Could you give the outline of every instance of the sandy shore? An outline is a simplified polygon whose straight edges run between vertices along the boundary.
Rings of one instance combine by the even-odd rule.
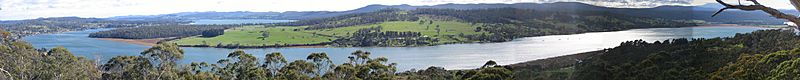
[[[135,44],[151,46],[157,45],[156,43],[164,39],[160,38],[150,39],[128,39],[112,38],[98,38],[96,39],[104,40],[115,41],[119,42],[123,42]]]
[[[714,24],[712,25],[708,25],[692,26],[693,27],[748,27],[763,28],[770,28],[773,26],[751,26],[745,25],[729,24]]]
[[[324,48],[327,46],[318,45],[316,46],[291,46],[289,47],[296,48]]]

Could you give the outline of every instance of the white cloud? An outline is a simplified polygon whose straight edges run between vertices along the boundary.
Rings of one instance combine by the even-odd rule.
[[[537,3],[564,2],[583,2],[602,6],[619,7],[650,7],[662,5],[674,5],[697,4],[705,1],[683,0],[0,0],[0,20],[9,20],[28,19],[44,17],[61,17],[68,16],[91,17],[99,17],[99,18],[116,16],[131,15],[148,15],[184,12],[217,11],[223,12],[226,11],[251,11],[258,12],[275,11],[279,12],[286,11],[341,11],[354,9],[372,4],[399,5],[399,4],[422,5],[431,5],[449,3],[516,3],[520,2]],[[764,0],[765,4],[772,4]]]

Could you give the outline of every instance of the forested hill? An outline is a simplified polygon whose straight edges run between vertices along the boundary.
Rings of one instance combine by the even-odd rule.
[[[617,14],[624,14],[641,17],[653,17],[673,19],[694,20],[702,20],[714,22],[736,24],[782,24],[782,21],[763,15],[767,13],[738,11],[727,11],[725,15],[720,15],[716,17],[710,17],[711,13],[723,7],[713,6],[719,4],[709,4],[701,6],[664,6],[652,8],[644,8],[640,9],[632,8],[610,8],[575,2],[559,2],[555,3],[525,3],[503,4],[444,4],[428,6],[394,5],[371,5],[352,10],[344,11],[299,11],[277,12],[246,12],[242,11],[238,12],[187,12],[171,14],[155,15],[129,16],[121,16],[109,18],[110,19],[154,20],[166,19],[171,20],[183,20],[206,19],[269,19],[292,20],[300,20],[322,18],[332,17],[350,14],[372,12],[388,8],[394,8],[406,10],[427,9],[433,8],[438,9],[449,9],[468,10],[481,9],[504,8],[509,8],[532,9],[546,11],[572,11],[576,12],[593,11],[602,11]],[[786,11],[790,13],[795,11]],[[795,15],[799,13],[791,13]]]
[[[73,31],[89,29],[98,28],[117,28],[126,27],[149,26],[157,25],[178,24],[183,24],[187,22],[173,21],[140,21],[118,20],[112,20],[97,18],[90,18],[68,17],[56,17],[54,18],[44,18],[25,20],[4,21],[0,21],[0,28],[8,31],[20,36],[24,36],[28,35],[44,33],[55,33],[69,31]]]
[[[759,80],[763,79],[780,80],[795,80],[800,79],[797,76],[800,65],[798,63],[800,51],[798,47],[800,39],[792,30],[762,30],[746,34],[738,34],[734,37],[726,38],[696,39],[689,40],[685,39],[681,39],[648,43],[641,41],[634,41],[626,42],[597,56],[592,57],[579,64],[576,68],[575,77],[580,80],[593,79],[661,79],[665,80],[682,79],[689,79],[693,80],[702,79],[729,80]]]
[[[551,63],[557,65],[530,65],[514,67],[518,79],[523,80],[539,79],[558,80],[568,79],[571,80],[796,80],[800,79],[797,75],[800,74],[800,46],[800,38],[793,30],[760,30],[751,33],[739,34],[732,37],[720,38],[696,39],[678,39],[650,42],[639,40],[623,42],[620,46],[591,53],[584,53],[573,60],[565,63]],[[565,64],[569,65],[576,64],[571,66],[556,68],[551,67]]]

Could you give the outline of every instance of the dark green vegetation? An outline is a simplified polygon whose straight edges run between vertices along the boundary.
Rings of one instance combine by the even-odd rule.
[[[11,33],[0,30],[1,35],[0,36],[0,65],[0,79],[13,79],[17,80],[38,79],[96,79],[101,75],[100,70],[95,67],[94,61],[81,57],[77,57],[72,54],[63,47],[59,47],[48,50],[38,50],[26,42],[11,39]]]
[[[370,28],[360,29],[354,33],[348,38],[338,39],[332,42],[334,46],[410,46],[425,45],[432,44],[429,42],[438,42],[438,41],[429,37],[426,37],[419,32],[404,32],[390,31],[382,32],[383,27],[376,27]]]
[[[149,26],[130,28],[119,29],[104,31],[97,32],[89,34],[89,37],[96,38],[112,38],[135,39],[140,39],[159,38],[182,37],[186,37],[198,35],[202,35],[202,37],[212,37],[222,35],[225,29],[230,29],[228,28],[243,26],[241,25],[159,25],[157,26]]]
[[[385,9],[374,12],[343,15],[335,17],[304,20],[294,22],[273,24],[273,26],[292,26],[303,29],[279,29],[282,31],[270,31],[277,29],[272,27],[263,27],[267,29],[248,29],[257,31],[250,31],[246,33],[254,33],[250,36],[233,36],[240,31],[229,32],[219,37],[202,38],[198,37],[192,37],[175,41],[183,46],[199,46],[220,47],[213,44],[223,44],[225,48],[258,47],[267,47],[293,45],[320,45],[320,43],[328,43],[332,46],[348,47],[373,46],[421,46],[456,43],[491,42],[499,42],[510,41],[516,38],[549,35],[583,33],[588,32],[611,31],[642,28],[677,27],[696,26],[699,22],[683,20],[677,20],[643,17],[638,17],[609,13],[601,11],[569,12],[511,8],[495,8],[491,9],[458,10],[454,9],[419,9],[415,10]],[[281,36],[276,34],[306,34],[315,35],[310,38],[305,37],[290,39],[269,39],[270,36]],[[298,40],[311,42],[289,42]],[[265,34],[269,36],[259,35],[255,33]],[[268,39],[255,40],[263,37]],[[227,46],[227,44],[234,44],[234,46]],[[231,37],[226,35],[231,32]],[[325,40],[330,38],[334,40]]]
[[[617,47],[600,51],[562,57],[555,61],[546,59],[541,61],[550,61],[550,63],[543,65],[522,65],[518,64],[512,65],[516,73],[515,78],[523,80],[538,79],[564,79],[587,80],[639,80],[643,79],[650,80],[672,80],[679,79],[700,80],[704,79],[727,80],[760,80],[764,79],[777,80],[790,80],[797,79],[798,70],[797,60],[800,59],[799,55],[800,47],[800,36],[795,35],[794,31],[786,30],[760,30],[751,33],[743,34],[738,34],[734,37],[722,38],[700,39],[680,39],[652,42],[647,42],[639,40],[625,42]],[[540,64],[535,61],[520,64]],[[574,65],[561,65],[563,64],[576,64]],[[569,62],[562,62],[566,59]],[[558,63],[554,66],[552,63]],[[570,61],[568,59],[575,59]]]
[[[229,53],[228,58],[222,59],[215,63],[205,63],[177,64],[183,57],[183,50],[174,43],[164,43],[145,50],[139,56],[116,56],[104,64],[95,64],[94,61],[73,55],[63,47],[54,48],[49,50],[43,49],[36,49],[24,41],[12,39],[9,32],[1,31],[2,35],[0,43],[0,64],[14,64],[12,65],[0,65],[0,79],[29,80],[50,80],[54,79],[81,80],[118,80],[122,79],[143,80],[321,80],[415,80],[440,79],[496,80],[512,78],[511,71],[507,68],[498,66],[492,61],[480,69],[469,70],[447,71],[442,68],[433,67],[428,70],[418,71],[396,72],[396,63],[389,63],[387,58],[380,57],[376,58],[370,57],[370,52],[359,51],[353,52],[346,63],[336,64],[332,62],[326,53],[312,53],[304,60],[287,61],[279,52],[267,54],[261,59],[240,50]],[[429,75],[429,73],[438,73],[450,77],[441,77],[437,75]]]
[[[623,43],[618,47],[608,50],[604,53],[598,56],[591,57],[576,67],[576,79],[710,79],[715,78],[712,73],[722,73],[717,76],[745,74],[754,74],[768,76],[779,76],[775,74],[761,74],[749,72],[733,73],[727,74],[724,72],[734,72],[722,67],[729,66],[756,66],[754,65],[738,65],[734,63],[750,62],[748,60],[738,61],[736,59],[746,59],[750,56],[757,55],[770,55],[775,52],[784,53],[790,50],[797,48],[800,41],[800,37],[790,30],[762,30],[747,34],[738,34],[734,37],[728,38],[694,39],[690,41],[686,39],[680,39],[650,43],[646,43],[643,41],[631,41]],[[760,68],[758,69],[776,70],[780,71],[785,70],[799,70],[790,68],[782,68],[785,66],[767,65],[763,65],[770,68]],[[773,60],[776,64],[781,62],[790,60],[795,58],[790,57],[786,57],[785,60]],[[769,79],[765,77],[749,76],[743,76],[752,79]],[[738,79],[749,79],[747,78],[736,78]],[[734,78],[736,77],[724,77],[727,78]]]
[[[93,18],[64,17],[57,18],[43,18],[27,20],[9,21],[0,21],[0,28],[7,30],[19,36],[24,36],[43,33],[56,33],[68,31],[74,31],[90,29],[99,28],[115,28],[132,27],[154,25],[182,24],[187,22],[167,21],[139,21],[117,20],[112,20]]]

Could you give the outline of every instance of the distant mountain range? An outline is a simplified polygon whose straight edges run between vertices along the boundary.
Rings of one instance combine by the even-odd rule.
[[[170,14],[154,15],[126,16],[121,16],[108,18],[106,19],[123,20],[187,20],[210,19],[266,19],[289,20],[298,20],[331,17],[348,14],[370,12],[388,8],[395,8],[407,10],[411,10],[421,8],[435,8],[458,9],[462,10],[477,9],[504,8],[510,7],[515,8],[529,9],[551,11],[559,11],[571,13],[579,13],[583,11],[606,11],[610,14],[622,14],[643,17],[650,17],[670,19],[693,20],[702,20],[711,22],[731,24],[783,24],[784,21],[779,19],[773,18],[765,13],[758,11],[748,11],[730,10],[723,13],[716,17],[710,17],[714,12],[723,7],[718,4],[709,4],[697,6],[663,6],[652,8],[610,8],[575,2],[559,2],[555,3],[526,3],[504,4],[446,4],[427,6],[395,5],[370,5],[357,9],[346,11],[309,11],[269,12],[247,12],[243,11],[237,12],[186,12]],[[784,10],[784,12],[788,12],[791,14],[800,14],[796,11],[792,10]]]

